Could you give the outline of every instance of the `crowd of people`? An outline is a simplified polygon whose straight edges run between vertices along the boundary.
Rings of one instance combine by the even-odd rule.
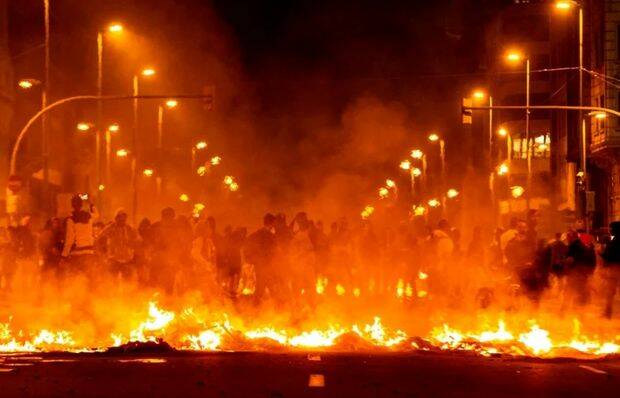
[[[620,281],[620,221],[610,225],[611,237],[593,238],[580,223],[549,240],[538,236],[536,211],[531,211],[524,219],[512,218],[506,229],[498,229],[488,240],[482,227],[473,227],[468,245],[462,245],[460,231],[443,218],[433,228],[408,220],[398,223],[375,225],[372,220],[361,220],[350,225],[344,217],[332,223],[327,231],[321,221],[315,221],[302,211],[289,222],[284,214],[266,214],[259,229],[249,233],[246,227],[225,226],[220,233],[214,217],[178,215],[169,207],[162,210],[160,219],[154,222],[144,218],[135,228],[129,224],[127,212],[120,208],[108,224],[101,221],[95,207],[78,194],[72,198],[72,213],[68,218],[51,218],[38,234],[33,234],[27,225],[13,225],[4,230],[1,263],[3,289],[10,289],[12,277],[21,261],[38,261],[42,275],[59,280],[76,273],[93,279],[107,275],[154,287],[170,294],[192,288],[207,289],[235,298],[246,295],[259,303],[268,297],[279,303],[305,295],[310,297],[317,293],[317,277],[337,283],[344,289],[360,288],[371,295],[391,294],[397,280],[411,281],[412,289],[419,289],[415,282],[419,275],[428,275],[428,289],[435,294],[460,298],[472,292],[480,307],[492,306],[498,283],[510,288],[515,296],[524,297],[537,307],[552,283],[561,286],[563,307],[583,306],[591,301],[591,278],[597,268],[603,276],[604,286],[598,291],[606,304],[602,314],[611,319]]]

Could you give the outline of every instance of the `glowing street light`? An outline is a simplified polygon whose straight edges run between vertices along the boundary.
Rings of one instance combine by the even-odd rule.
[[[411,174],[415,177],[418,177],[422,175],[422,171],[421,169],[416,167],[411,170]]]
[[[230,185],[234,182],[234,178],[231,176],[225,176],[223,181],[225,185]]]
[[[441,204],[441,202],[437,199],[433,198],[433,199],[428,200],[427,204],[431,207],[435,208],[440,206]]]
[[[154,174],[154,170],[149,168],[143,170],[143,175],[147,177],[152,177]]]
[[[511,193],[512,197],[516,199],[520,197],[524,194],[525,190],[522,186],[513,186],[509,189],[511,189]]]
[[[113,33],[121,33],[123,30],[123,25],[119,23],[110,23],[112,24],[108,25],[108,32]]]
[[[446,194],[447,198],[451,199],[455,198],[459,195],[459,191],[455,189],[452,188],[448,190]]]
[[[394,181],[390,179],[386,179],[386,186],[389,188],[395,188],[396,186],[395,182]]]
[[[42,83],[38,80],[34,79],[22,79],[18,81],[17,85],[22,89],[26,90],[30,89],[36,85],[38,85]]]
[[[116,156],[122,158],[127,157],[129,155],[129,151],[126,149],[123,148],[116,151]]]
[[[497,133],[501,137],[507,137],[508,133],[508,131],[504,128],[500,128]]]
[[[413,149],[410,154],[411,158],[416,159],[421,159],[424,157],[424,153],[419,149]]]
[[[361,215],[362,219],[366,220],[367,219],[373,214],[375,210],[373,206],[369,205],[367,205],[361,213]]]
[[[189,200],[189,196],[186,194],[184,193],[179,196],[179,200],[183,202],[188,202]]]
[[[423,216],[426,212],[426,208],[423,206],[418,206],[414,205],[413,208],[413,214],[416,216]]]
[[[523,59],[523,55],[519,52],[515,50],[511,50],[506,53],[506,60],[511,63],[514,63],[519,62]]]
[[[408,160],[404,160],[403,162],[402,160],[399,166],[399,167],[404,170],[410,170],[411,168],[411,162]]]
[[[555,8],[559,10],[567,10],[573,7],[573,3],[572,1],[560,0],[555,2]]]
[[[606,119],[608,113],[600,111],[596,111],[595,112],[591,112],[590,111],[589,116],[595,117],[593,118],[600,120]]]
[[[431,142],[434,142],[439,141],[440,138],[438,134],[434,133],[433,133],[428,136],[428,140]]]
[[[236,182],[232,182],[229,186],[230,191],[234,192],[238,191],[239,187],[238,183]]]
[[[220,164],[222,159],[221,158],[220,156],[213,156],[210,161],[211,165],[218,165]]]
[[[387,198],[389,194],[389,190],[385,187],[381,187],[380,189],[379,187],[379,197],[382,199]]]
[[[505,163],[503,163],[499,165],[497,169],[497,174],[501,176],[505,175],[509,173],[509,168],[507,164]]]
[[[165,104],[168,109],[171,109],[177,107],[178,103],[178,101],[173,99],[170,99],[166,101]]]
[[[105,189],[105,185],[103,184],[99,184],[98,189],[100,191],[104,191]]]
[[[472,93],[472,97],[477,100],[481,100],[485,98],[486,97],[486,93],[484,91],[480,90],[476,90]]]
[[[77,130],[84,132],[90,130],[93,125],[90,123],[85,122],[81,122],[76,125]]]
[[[201,141],[197,143],[196,142],[195,147],[196,149],[201,150],[206,149],[208,145],[207,142],[203,141]]]
[[[205,166],[201,166],[197,168],[196,173],[200,176],[204,176],[207,172],[207,167]]]
[[[115,123],[109,125],[107,131],[111,132],[112,133],[118,132],[120,129],[120,128],[119,124]]]
[[[152,68],[145,68],[140,72],[142,76],[146,77],[150,77],[155,75],[156,73],[156,71]]]

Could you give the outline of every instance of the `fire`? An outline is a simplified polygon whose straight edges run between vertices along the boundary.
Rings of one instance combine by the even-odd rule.
[[[553,346],[551,341],[549,337],[549,332],[545,330],[540,328],[535,322],[528,333],[524,333],[519,336],[519,341],[526,345],[536,355],[549,352]]]
[[[152,301],[149,304],[148,316],[147,320],[143,322],[135,329],[129,333],[130,341],[140,341],[138,342],[153,341],[156,339],[152,332],[163,332],[165,327],[175,319],[175,314],[172,312],[166,311],[159,309],[156,302]]]
[[[325,293],[325,290],[328,282],[327,278],[318,276],[316,283],[316,288],[315,286],[316,293],[320,295]]]

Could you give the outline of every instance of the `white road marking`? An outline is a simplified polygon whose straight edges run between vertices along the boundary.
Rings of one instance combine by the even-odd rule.
[[[584,369],[597,374],[608,374],[608,372],[602,370],[586,365],[579,365],[580,368]]]

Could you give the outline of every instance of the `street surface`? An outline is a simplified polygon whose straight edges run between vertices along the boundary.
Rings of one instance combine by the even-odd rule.
[[[62,397],[66,396],[85,397],[268,397],[393,397],[618,397],[620,393],[620,359],[588,361],[564,360],[545,361],[532,359],[486,358],[457,353],[368,354],[324,354],[210,353],[177,353],[142,356],[138,355],[80,354],[57,354],[33,355],[0,355],[0,397]]]

